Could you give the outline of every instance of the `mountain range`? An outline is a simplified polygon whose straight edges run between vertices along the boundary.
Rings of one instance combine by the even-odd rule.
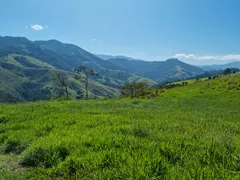
[[[208,71],[211,70],[222,70],[228,68],[236,68],[240,69],[240,61],[234,61],[236,62],[231,62],[226,64],[222,64],[210,65],[198,66],[201,68]]]
[[[95,55],[75,45],[63,43],[57,40],[41,41],[31,41],[24,37],[20,37],[0,36],[0,102],[26,101],[45,100],[56,97],[56,89],[52,79],[54,73],[64,74],[68,82],[68,86],[71,98],[80,99],[84,97],[84,85],[75,79],[73,70],[80,65],[86,65],[98,72],[99,76],[90,79],[89,92],[91,98],[108,97],[115,97],[120,95],[120,89],[123,84],[135,81],[147,81],[150,86],[156,85],[161,82],[181,80],[199,75],[205,72],[202,68],[193,66],[182,62],[177,59],[171,59],[164,61],[154,62],[150,62],[134,59],[129,57],[121,56]]]

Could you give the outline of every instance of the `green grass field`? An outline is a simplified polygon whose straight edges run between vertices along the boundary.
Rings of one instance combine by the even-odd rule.
[[[186,80],[178,81],[171,83],[168,84],[182,84],[183,82],[187,82],[188,85],[196,83],[196,82],[203,82],[208,80],[208,78],[200,78],[198,79],[200,80],[196,81],[196,79],[192,79]]]
[[[166,90],[162,96],[156,99],[125,99],[103,100],[48,102],[13,104],[0,104],[0,179],[135,179],[219,179],[240,179],[240,74],[212,80],[196,83],[181,87]]]

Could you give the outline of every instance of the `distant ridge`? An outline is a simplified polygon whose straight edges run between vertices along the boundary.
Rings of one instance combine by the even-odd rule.
[[[240,69],[240,61],[236,61],[232,62],[225,64],[209,65],[198,66],[205,70],[222,70],[228,68],[236,68]]]
[[[139,60],[130,60],[123,58],[114,58],[112,59],[108,59],[110,62],[119,66],[124,69],[128,70],[129,71],[140,75],[151,79],[160,82],[169,81],[173,81],[185,79],[190,77],[204,73],[204,70],[198,67],[193,66],[185,63],[177,59],[169,59],[165,61],[156,61],[152,62]]]
[[[120,55],[116,56],[109,55],[95,54],[96,56],[104,60],[114,59],[115,58],[119,58],[131,60],[136,60],[130,57]]]

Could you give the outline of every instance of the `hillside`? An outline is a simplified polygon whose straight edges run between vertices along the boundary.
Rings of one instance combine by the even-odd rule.
[[[120,88],[122,84],[130,82],[129,79],[145,80],[149,81],[149,85],[154,85],[157,83],[152,80],[142,77],[131,72],[129,72],[125,70],[119,66],[107,61],[103,60],[88,52],[75,45],[69,44],[65,44],[55,40],[52,40],[48,41],[35,41],[34,43],[44,47],[46,47],[60,54],[65,58],[68,59],[68,63],[72,65],[72,70],[80,64],[85,64],[89,66],[98,72],[100,75],[96,80],[106,85],[115,87],[116,88]]]
[[[53,82],[53,75],[57,73],[64,74],[66,77],[69,85],[69,89],[70,97],[74,99],[79,99],[83,98],[85,91],[84,85],[78,81],[74,79],[74,76],[69,72],[57,69],[51,65],[30,56],[25,56],[13,54],[9,54],[8,56],[2,57],[0,59],[0,84],[1,82],[0,91],[0,102],[32,101],[41,100],[47,100],[52,99],[57,97],[62,90]],[[89,86],[90,96],[91,98],[98,97],[110,97],[110,98],[119,96],[119,91],[113,88],[100,84],[95,81],[91,80]]]
[[[138,60],[130,60],[123,58],[116,58],[107,60],[114,64],[115,64],[126,70],[140,75],[151,79],[158,82],[171,81],[181,80],[192,77],[204,73],[204,72],[205,71],[200,68],[184,63],[176,59],[171,59],[164,61],[153,62]]]
[[[0,104],[0,179],[106,179],[236,179],[240,179],[239,168],[239,141],[240,135],[238,126],[240,114],[239,108],[240,104],[240,73],[190,85],[166,90],[161,98],[153,99],[127,99],[105,100],[74,101],[29,103],[12,105]]]

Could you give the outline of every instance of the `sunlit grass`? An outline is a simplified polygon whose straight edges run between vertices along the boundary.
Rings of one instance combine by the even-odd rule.
[[[67,179],[71,178],[82,179],[240,179],[240,132],[239,128],[240,122],[240,75],[235,75],[214,80],[191,84],[187,86],[166,90],[163,96],[157,99],[135,99],[72,101],[27,103],[12,105],[0,105],[0,179],[26,179],[30,178],[37,179]]]

